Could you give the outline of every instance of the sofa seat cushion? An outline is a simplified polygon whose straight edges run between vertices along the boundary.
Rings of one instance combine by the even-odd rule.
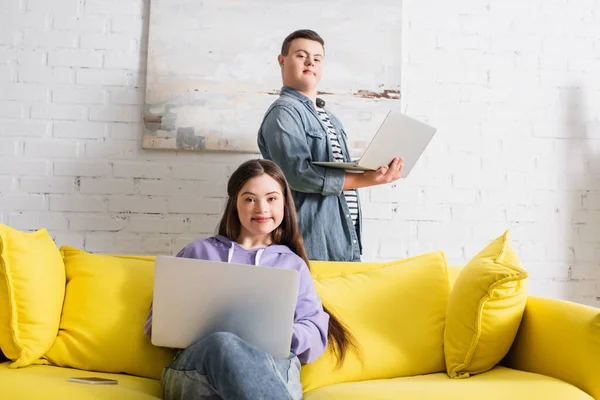
[[[523,399],[590,400],[594,398],[578,388],[565,382],[547,376],[496,366],[493,370],[465,379],[450,379],[446,373],[442,373],[389,379],[337,384],[317,389],[304,394],[304,400],[328,400],[332,399],[357,400],[369,399],[374,400],[420,399],[435,400],[441,399],[448,400],[479,400],[483,399],[490,400]]]
[[[0,364],[0,397],[4,399],[76,399],[80,400],[93,399],[117,399],[145,400],[162,398],[161,393],[160,381],[148,378],[137,377],[129,375],[92,372],[69,368],[37,365],[16,369],[8,368],[9,362]],[[99,377],[117,379],[118,385],[92,385],[68,382],[66,378],[94,376]]]

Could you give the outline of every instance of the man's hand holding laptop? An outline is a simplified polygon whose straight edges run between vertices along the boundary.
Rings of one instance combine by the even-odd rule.
[[[401,177],[407,177],[434,135],[437,129],[405,115],[399,112],[390,111],[358,161],[350,162],[339,162],[335,161],[321,162],[311,162],[315,165],[332,168],[342,168],[347,171],[344,189],[360,188],[370,186],[394,182]]]
[[[385,184],[393,182],[397,180],[401,177],[401,173],[403,168],[403,159],[400,157],[395,157],[391,163],[387,166],[381,166],[375,171],[365,171],[364,174],[366,179],[372,180],[373,184]]]
[[[367,187],[382,184],[392,183],[400,178],[403,167],[403,159],[399,157],[395,157],[392,162],[388,165],[381,166],[376,170],[365,171],[361,173],[347,172],[343,188],[343,190]]]

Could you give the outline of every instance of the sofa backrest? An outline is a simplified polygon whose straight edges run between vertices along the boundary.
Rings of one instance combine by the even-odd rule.
[[[446,259],[442,251],[438,251],[414,257],[385,263],[361,262],[311,262],[311,269],[317,291],[326,307],[345,325],[356,340],[358,351],[349,351],[343,363],[339,366],[331,341],[324,355],[314,362],[303,367],[301,373],[304,390],[308,391],[331,384],[362,380],[381,379],[441,372],[445,370],[443,343],[446,311],[450,290]]]

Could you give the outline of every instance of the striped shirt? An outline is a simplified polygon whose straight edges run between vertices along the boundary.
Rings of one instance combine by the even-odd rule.
[[[342,148],[339,141],[338,135],[330,120],[329,116],[323,108],[317,107],[318,114],[325,126],[326,126],[332,149],[334,161],[339,162],[345,162]],[[347,203],[354,226],[356,227],[358,223],[358,202],[356,189],[343,190],[345,199]]]

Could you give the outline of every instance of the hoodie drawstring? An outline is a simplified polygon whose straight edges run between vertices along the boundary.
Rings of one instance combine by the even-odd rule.
[[[263,248],[262,248],[258,250],[255,257],[255,266],[259,266],[259,263],[261,256],[265,249]]]
[[[259,264],[261,256],[265,249],[263,248],[262,248],[258,250],[255,257],[255,266],[259,266]],[[228,263],[231,263],[233,256],[235,244],[236,243],[232,242],[230,248],[228,252]]]
[[[234,247],[234,242],[231,242],[231,246],[228,253],[228,263],[231,263],[232,257],[233,259]]]

